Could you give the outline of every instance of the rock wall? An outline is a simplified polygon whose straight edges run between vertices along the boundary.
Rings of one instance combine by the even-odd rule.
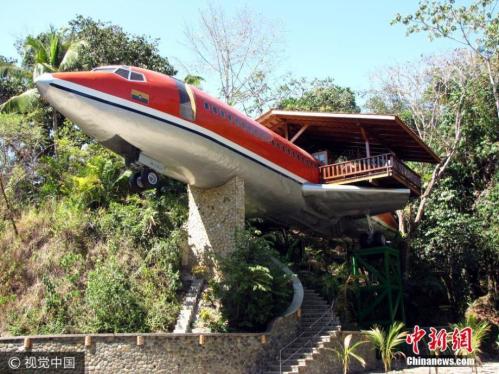
[[[30,336],[32,344],[31,352],[85,352],[86,373],[161,373],[176,374],[205,373],[215,374],[260,373],[267,357],[277,354],[278,347],[294,333],[298,322],[295,313],[286,317],[281,317],[276,320],[269,331],[264,333],[194,334],[104,334],[90,335],[90,346],[85,346],[85,335]],[[24,337],[2,337],[0,341],[0,352],[24,352]],[[137,344],[143,338],[142,345]]]
[[[209,189],[204,189],[188,186],[189,215],[187,225],[189,253],[183,255],[183,266],[190,266],[198,264],[212,265],[213,255],[225,256],[235,250],[235,232],[244,228],[245,214],[244,180],[239,177],[235,177],[222,186]]]

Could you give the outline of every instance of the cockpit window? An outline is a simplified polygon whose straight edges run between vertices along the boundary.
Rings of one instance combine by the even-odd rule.
[[[131,70],[130,68],[123,66],[101,66],[103,67],[98,67],[93,69],[92,71],[103,72],[112,72],[128,80],[133,81],[145,82],[146,80],[144,74],[132,71]]]
[[[121,76],[126,79],[129,79],[129,75],[130,71],[126,69],[122,68],[118,68],[115,72],[117,74]]]
[[[143,81],[145,80],[143,74],[137,73],[132,71],[130,76],[130,80],[135,81]]]

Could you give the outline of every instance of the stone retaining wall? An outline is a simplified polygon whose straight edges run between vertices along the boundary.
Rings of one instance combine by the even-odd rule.
[[[85,366],[88,373],[201,373],[223,374],[252,373],[260,372],[267,358],[276,354],[278,347],[294,333],[298,322],[295,313],[286,317],[281,317],[276,320],[269,331],[259,334],[250,333],[204,334],[114,334],[79,335],[36,336],[30,337],[32,345],[31,352],[85,352]],[[24,337],[1,337],[0,342],[0,352],[24,352]],[[90,336],[90,346],[85,346],[85,336]],[[143,337],[143,345],[138,345],[138,336]]]

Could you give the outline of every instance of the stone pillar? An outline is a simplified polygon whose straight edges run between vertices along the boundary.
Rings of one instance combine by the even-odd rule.
[[[235,250],[235,235],[237,231],[244,228],[245,216],[245,205],[244,180],[238,177],[234,177],[224,185],[209,189],[204,189],[188,186],[189,215],[187,224],[189,252],[183,255],[183,264],[189,267],[197,264],[204,265],[210,268],[214,265],[215,256],[226,256]]]

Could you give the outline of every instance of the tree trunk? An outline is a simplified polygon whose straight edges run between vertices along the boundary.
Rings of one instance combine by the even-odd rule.
[[[490,61],[489,59],[485,59],[484,58],[487,69],[491,86],[492,86],[492,90],[495,101],[497,115],[499,119],[499,93],[497,89],[497,83],[495,80]]]
[[[8,218],[10,221],[12,225],[15,235],[16,236],[20,235],[19,234],[15,221],[14,217],[14,213],[11,205],[6,194],[3,182],[3,177],[0,173],[0,189],[3,197],[5,201],[6,207],[8,211]]]

